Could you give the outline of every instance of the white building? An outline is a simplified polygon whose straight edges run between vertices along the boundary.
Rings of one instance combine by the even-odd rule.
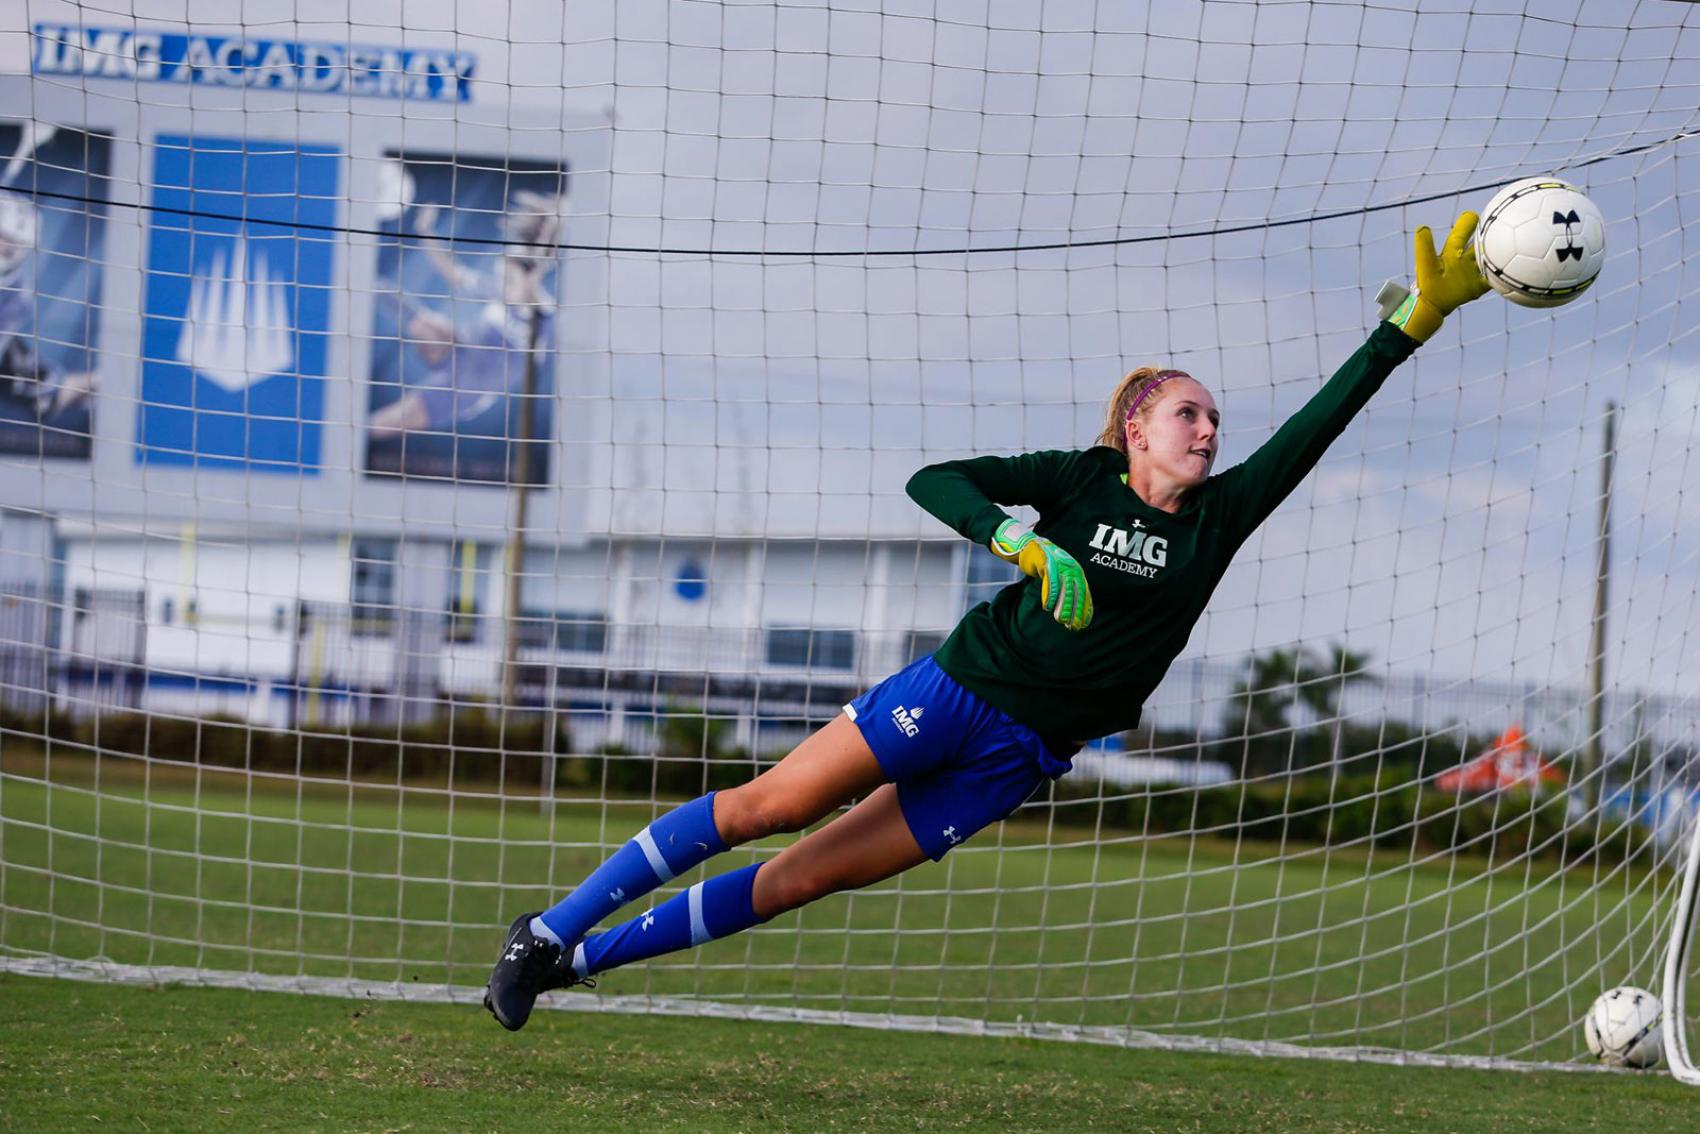
[[[350,534],[335,538],[190,527],[132,532],[61,521],[53,533],[64,604],[54,610],[52,696],[67,709],[122,703],[169,714],[230,716],[275,726],[426,719],[453,707],[495,702],[501,695],[507,634],[517,634],[517,701],[567,710],[577,743],[634,737],[622,718],[700,705],[737,720],[739,742],[752,745],[758,712],[829,716],[845,698],[939,644],[967,603],[990,589],[966,581],[1006,577],[1001,564],[958,541],[603,540],[577,547],[529,546],[518,581],[521,618],[507,621],[507,547],[495,543]],[[39,527],[35,519],[13,513],[0,520],[0,531]]]
[[[229,716],[269,724],[409,720],[501,698],[570,708],[585,740],[626,736],[624,717],[701,704],[738,720],[747,744],[758,715],[817,717],[942,639],[970,599],[971,581],[1008,577],[902,498],[902,480],[942,451],[922,444],[922,359],[862,360],[862,383],[901,380],[908,396],[844,402],[846,359],[810,339],[857,317],[816,318],[836,303],[824,278],[763,300],[769,322],[760,352],[693,332],[710,307],[737,312],[737,289],[765,278],[754,265],[619,259],[597,249],[636,205],[614,197],[611,114],[553,79],[541,47],[430,31],[351,27],[345,35],[91,15],[82,6],[45,0],[0,63],[0,97],[29,114],[8,124],[19,161],[46,160],[46,126],[59,128],[58,173],[34,172],[40,217],[76,209],[87,237],[75,250],[49,228],[34,258],[44,267],[77,262],[90,291],[81,323],[40,300],[36,333],[47,356],[86,354],[94,391],[81,450],[44,425],[39,456],[0,441],[0,675],[10,704]],[[501,275],[514,240],[468,192],[494,177],[497,212],[534,199],[511,188],[524,176],[557,179],[560,256],[547,275],[551,344],[522,397],[544,424],[525,448],[547,460],[547,472],[525,490],[455,469],[431,476],[380,468],[373,457],[384,353],[419,347],[416,314],[385,330],[386,307],[416,300],[394,250],[444,243],[459,256],[449,292],[477,253],[443,241],[466,216],[501,235],[486,274]],[[514,309],[505,293],[479,316],[508,335]],[[527,543],[516,572],[506,562],[516,526]],[[254,439],[265,429],[284,436],[281,458]],[[45,175],[88,177],[58,196]],[[961,388],[963,364],[944,361],[942,380]],[[456,318],[454,293],[436,307],[443,325]],[[949,433],[959,401],[934,420]],[[451,171],[432,205],[430,177]]]

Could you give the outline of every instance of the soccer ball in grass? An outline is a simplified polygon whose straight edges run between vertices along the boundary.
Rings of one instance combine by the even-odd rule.
[[[1649,992],[1630,986],[1622,986],[1605,992],[1595,1000],[1584,1021],[1584,1033],[1589,1050],[1607,1065],[1649,1069],[1662,1059],[1662,1007],[1658,998]]]
[[[1604,220],[1598,208],[1574,186],[1552,178],[1526,178],[1502,188],[1484,208],[1474,241],[1477,263],[1491,287],[1513,302],[1528,307],[1553,307],[1570,302],[1588,288],[1599,274],[1605,255]]]

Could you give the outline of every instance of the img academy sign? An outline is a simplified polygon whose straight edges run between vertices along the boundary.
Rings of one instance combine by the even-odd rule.
[[[1143,520],[1133,519],[1131,531],[1099,523],[1090,544],[1094,551],[1090,563],[1145,578],[1154,577],[1158,569],[1167,564],[1168,539],[1145,532]]]
[[[355,95],[450,102],[468,101],[475,60],[470,53],[446,50],[368,46],[343,43],[316,43],[168,33],[126,28],[95,28],[78,25],[36,24],[32,34],[32,68],[35,74],[151,81],[323,94]]]

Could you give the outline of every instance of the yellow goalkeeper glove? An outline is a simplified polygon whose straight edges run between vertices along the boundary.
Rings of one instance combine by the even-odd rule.
[[[1086,629],[1093,617],[1092,600],[1084,573],[1077,560],[1049,540],[1035,534],[1014,519],[1007,519],[1001,523],[989,544],[991,550],[1001,558],[1016,565],[1028,576],[1039,579],[1041,584],[1040,598],[1042,606],[1066,629],[1077,631]]]
[[[1431,230],[1425,226],[1416,230],[1414,243],[1416,286],[1387,320],[1417,342],[1426,342],[1440,327],[1445,317],[1460,306],[1486,293],[1490,289],[1476,262],[1470,242],[1479,221],[1477,213],[1466,211],[1460,214],[1438,255],[1435,250]]]

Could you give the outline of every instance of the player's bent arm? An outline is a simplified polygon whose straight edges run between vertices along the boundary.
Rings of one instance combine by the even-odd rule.
[[[1007,515],[998,504],[1031,504],[1043,511],[1061,502],[1082,472],[1084,455],[1076,452],[1040,452],[1011,457],[983,457],[926,466],[911,477],[906,488],[916,502],[967,539],[986,547],[1039,582],[1039,602],[1061,624],[1071,630],[1083,630],[1092,619],[1092,600],[1081,566],[1070,554]]]
[[[1010,518],[999,505],[1033,505],[1042,513],[1059,504],[1072,486],[1081,454],[1071,452],[1043,451],[1008,457],[988,456],[937,463],[920,469],[907,481],[906,492],[917,504],[965,538],[985,547],[1001,523]]]
[[[1077,631],[1086,629],[1093,617],[1093,602],[1084,572],[1073,556],[1047,539],[1036,534],[1015,519],[1004,519],[987,545],[995,554],[1016,566],[1040,584],[1040,604],[1066,629]]]

